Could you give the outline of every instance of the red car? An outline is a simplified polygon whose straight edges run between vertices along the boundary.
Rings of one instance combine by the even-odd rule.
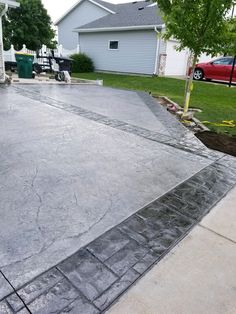
[[[196,66],[194,73],[194,80],[200,80],[204,79],[208,80],[212,80],[229,81],[233,63],[234,58],[232,57],[221,57],[221,58],[205,63],[198,63]],[[233,76],[233,82],[235,82],[236,84],[236,67],[235,65]]]

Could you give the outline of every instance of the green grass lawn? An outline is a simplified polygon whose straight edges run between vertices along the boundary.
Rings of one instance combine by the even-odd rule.
[[[195,85],[191,101],[191,107],[198,108],[204,112],[196,114],[197,118],[202,121],[209,121],[213,123],[222,123],[223,120],[234,120],[236,124],[236,87],[229,88],[225,85],[213,84],[202,82],[195,82]],[[183,106],[185,81],[183,80],[168,78],[148,77],[121,75],[102,73],[82,73],[78,74],[73,74],[73,76],[88,79],[104,79],[104,85],[116,88],[147,91],[155,95],[166,96],[180,105]],[[236,136],[236,127],[233,128],[210,125],[206,124],[210,129],[219,133],[225,133]]]

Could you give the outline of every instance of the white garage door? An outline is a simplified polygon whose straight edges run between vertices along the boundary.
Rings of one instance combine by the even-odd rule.
[[[168,41],[167,44],[167,48],[166,53],[167,55],[166,60],[166,64],[165,75],[168,76],[181,76],[186,74],[187,65],[188,59],[188,54],[187,50],[184,50],[180,52],[175,49],[177,42],[175,41]]]

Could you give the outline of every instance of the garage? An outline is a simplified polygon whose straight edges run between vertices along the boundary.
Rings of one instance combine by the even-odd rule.
[[[187,50],[180,51],[180,52],[176,50],[176,45],[177,47],[178,42],[174,40],[168,40],[167,43],[166,52],[167,56],[166,57],[166,61],[165,76],[182,76],[186,74],[187,65],[188,59],[189,54]]]

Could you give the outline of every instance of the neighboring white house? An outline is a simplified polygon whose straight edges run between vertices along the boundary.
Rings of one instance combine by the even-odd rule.
[[[160,33],[164,31],[165,26],[157,7],[156,3],[148,0],[144,1],[138,1],[121,4],[114,4],[98,0],[80,0],[63,16],[57,22],[59,43],[68,49],[72,49],[79,44],[80,52],[85,53],[93,59],[97,71],[105,71],[144,74],[151,74],[175,76],[185,75],[188,67],[190,54],[187,50],[177,52],[175,48],[179,43],[174,40],[170,40],[166,42],[159,38]]]

